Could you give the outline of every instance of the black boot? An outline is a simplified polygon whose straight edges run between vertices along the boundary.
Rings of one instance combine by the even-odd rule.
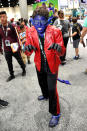
[[[0,99],[0,105],[4,107],[8,106],[9,103],[6,101]]]
[[[10,75],[6,81],[8,82],[15,78],[14,74],[13,76],[12,74],[11,77]]]
[[[22,75],[22,76],[26,76],[26,70],[23,70]]]

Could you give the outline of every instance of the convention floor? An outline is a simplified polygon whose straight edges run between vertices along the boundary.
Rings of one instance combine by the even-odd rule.
[[[38,101],[37,98],[41,93],[40,89],[38,84],[37,77],[33,60],[34,55],[31,56],[31,64],[26,66],[27,73],[26,77],[22,77],[21,74],[22,71],[15,59],[13,59],[15,75],[16,77],[15,79],[8,83],[7,84],[6,80],[8,76],[8,70],[6,62],[3,56],[1,54],[0,57],[1,61],[0,62],[0,98],[6,100],[10,103],[8,107],[4,108],[0,107],[0,131],[87,131],[87,75],[84,74],[84,72],[87,67],[87,48],[83,48],[80,44],[80,57],[81,57],[78,61],[74,60],[73,61],[74,51],[72,44],[68,44],[67,55],[67,64],[63,66],[60,65],[59,74],[59,78],[70,81],[71,85],[67,85],[62,83],[57,82],[59,83],[57,85],[59,94],[61,111],[61,115],[58,126],[52,129],[48,127],[49,121],[51,117],[51,114],[49,114],[48,109],[48,101]]]

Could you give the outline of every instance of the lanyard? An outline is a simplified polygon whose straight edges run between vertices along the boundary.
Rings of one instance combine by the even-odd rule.
[[[44,57],[45,63],[46,61],[46,56],[41,42],[40,38],[39,37],[39,42],[41,51]],[[45,38],[45,33],[44,35],[44,40]]]
[[[7,23],[6,30],[5,30],[3,25],[2,27],[3,31],[5,35],[6,38],[8,36],[8,32],[7,27],[8,29],[8,25]]]

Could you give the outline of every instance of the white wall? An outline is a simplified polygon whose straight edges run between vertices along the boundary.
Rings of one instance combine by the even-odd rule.
[[[20,13],[20,9],[19,6],[15,6],[17,7],[12,8],[14,7],[2,8],[0,8],[0,11],[6,11],[7,12],[8,20],[12,18],[15,18],[15,20],[19,19],[21,17]],[[29,6],[28,4],[28,18],[32,15],[33,11],[33,10],[32,6]]]

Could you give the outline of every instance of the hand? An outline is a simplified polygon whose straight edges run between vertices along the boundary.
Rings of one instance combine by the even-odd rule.
[[[85,48],[85,44],[83,39],[80,39],[80,43],[82,43],[84,48]]]
[[[34,46],[30,45],[26,46],[25,47],[25,52],[26,50],[30,52],[33,50],[36,51],[37,50]]]
[[[49,50],[53,49],[59,51],[57,52],[61,52],[61,46],[57,44],[53,43],[55,44],[53,44],[47,49]]]

